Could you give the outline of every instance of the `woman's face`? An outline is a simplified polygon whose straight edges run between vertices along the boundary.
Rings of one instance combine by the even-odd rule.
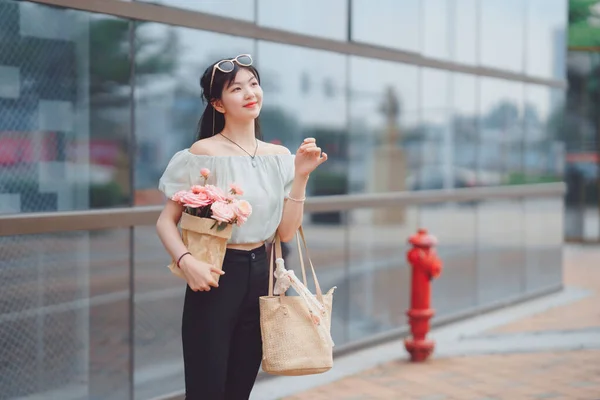
[[[245,68],[241,68],[232,82],[223,89],[221,100],[216,102],[215,106],[218,111],[223,113],[226,118],[231,118],[237,120],[255,120],[259,115],[262,104],[263,93],[256,77],[252,72]]]

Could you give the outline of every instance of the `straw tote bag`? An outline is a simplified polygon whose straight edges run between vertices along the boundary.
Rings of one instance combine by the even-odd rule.
[[[335,286],[325,294],[322,293],[306,244],[304,233],[300,226],[296,239],[302,272],[303,282],[298,279],[292,270],[286,270],[281,255],[281,242],[277,235],[271,252],[268,296],[263,296],[259,298],[260,312],[260,321],[263,344],[263,353],[262,368],[265,372],[275,375],[295,376],[324,373],[333,367],[333,341],[330,335],[332,303]],[[300,242],[301,236],[311,269],[316,289],[316,295],[312,294],[307,287],[305,267]],[[300,294],[297,296],[287,296],[285,291],[291,286]],[[276,257],[276,270],[273,265],[273,250]],[[272,282],[275,275],[277,283]]]

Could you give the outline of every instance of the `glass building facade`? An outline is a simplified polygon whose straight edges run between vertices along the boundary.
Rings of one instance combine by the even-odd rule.
[[[138,1],[0,0],[0,215],[103,210],[119,207],[141,208],[165,203],[156,183],[173,153],[192,145],[201,111],[199,77],[210,62],[250,52],[261,75],[265,98],[260,120],[265,140],[281,142],[293,151],[304,137],[315,136],[330,159],[311,176],[307,196],[343,195],[532,184],[564,180],[567,138],[563,129],[566,92],[567,0],[308,0]],[[0,399],[44,393],[55,398],[143,399],[166,395],[183,387],[179,334],[183,287],[166,273],[168,260],[152,225],[0,237],[0,360]],[[535,291],[560,280],[560,269],[543,270],[544,263],[555,258],[562,241],[561,203],[518,201],[377,210],[313,213],[306,216],[309,231],[321,235],[312,255],[322,264],[340,265],[345,275],[343,317],[332,326],[337,344],[349,343],[403,325],[409,272],[398,245],[419,225],[426,225],[453,244],[441,252],[461,255],[452,262],[456,280],[438,284],[441,315]],[[404,266],[391,275],[377,274],[373,254],[382,254]],[[484,251],[498,251],[498,246],[515,250],[514,258],[491,257],[484,264],[474,257]],[[530,222],[548,211],[552,234]],[[548,246],[550,252],[532,252],[520,246],[528,240]],[[392,222],[390,228],[378,229],[368,221]],[[335,268],[326,280],[336,282]],[[513,265],[516,270],[499,270],[503,265]]]

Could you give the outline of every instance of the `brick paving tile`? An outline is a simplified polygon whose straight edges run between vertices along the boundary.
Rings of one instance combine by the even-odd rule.
[[[581,350],[560,352],[472,356],[438,360],[434,359],[422,364],[413,364],[402,361],[394,361],[365,372],[285,399],[286,400],[335,399],[344,400],[367,398],[372,399],[432,400],[436,399],[455,400],[516,400],[541,399],[600,400],[600,375],[592,365],[600,366],[600,350]],[[395,380],[402,384],[395,385]],[[382,381],[382,375],[387,378]],[[559,364],[556,360],[563,360]]]

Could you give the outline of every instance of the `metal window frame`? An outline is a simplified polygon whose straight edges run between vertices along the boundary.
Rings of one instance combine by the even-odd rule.
[[[300,34],[278,29],[263,27],[251,22],[233,19],[201,12],[141,2],[114,0],[29,0],[30,2],[116,16],[122,18],[161,23],[175,26],[191,28],[254,39],[309,48],[362,57],[403,63],[413,65],[481,76],[497,78],[565,89],[567,85],[566,81],[538,77],[487,67],[469,65],[425,57],[418,53],[392,49],[353,41],[341,41]]]

